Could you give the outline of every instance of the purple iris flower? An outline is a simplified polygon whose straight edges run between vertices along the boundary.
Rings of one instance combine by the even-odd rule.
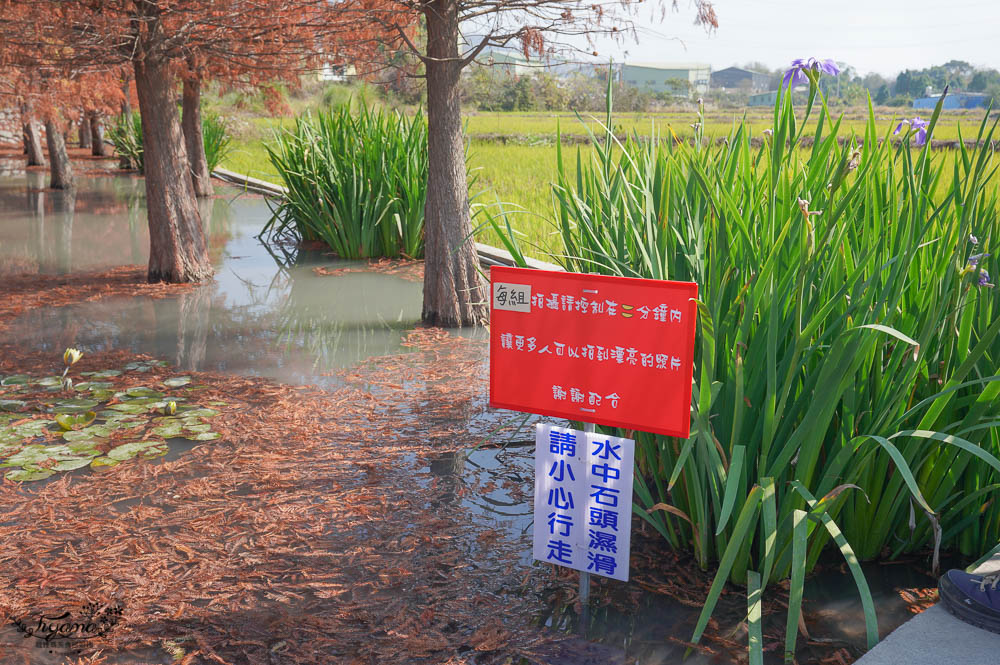
[[[978,265],[981,259],[991,256],[989,253],[981,253],[979,254],[975,254],[970,256],[968,260],[968,265],[974,268]]]
[[[978,286],[982,287],[984,286],[993,288],[994,284],[990,282],[990,276],[986,270],[980,270],[979,277]]]
[[[806,59],[797,59],[792,62],[792,66],[785,73],[782,84],[784,86],[789,84],[793,87],[810,83],[807,73],[807,69],[815,72],[826,73],[835,76],[840,73],[840,69],[832,59],[819,60],[813,57]]]
[[[903,125],[907,124],[910,125],[910,130],[915,132],[916,145],[920,146],[925,144],[927,133],[926,129],[929,123],[918,116],[909,120],[903,119],[897,126],[892,135],[898,135],[902,130]]]

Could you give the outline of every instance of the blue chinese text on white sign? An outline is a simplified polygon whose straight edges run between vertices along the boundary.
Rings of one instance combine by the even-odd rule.
[[[535,485],[533,554],[535,559],[624,581],[628,581],[632,501],[634,440],[586,432],[539,423],[536,427],[536,480]]]

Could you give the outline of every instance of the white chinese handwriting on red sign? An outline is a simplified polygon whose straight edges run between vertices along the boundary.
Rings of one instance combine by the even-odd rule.
[[[690,401],[697,286],[692,283],[611,277],[507,268],[493,268],[491,335],[491,404],[499,407],[687,437],[690,425]]]

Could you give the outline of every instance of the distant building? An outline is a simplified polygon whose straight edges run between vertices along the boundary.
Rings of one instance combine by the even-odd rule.
[[[356,77],[356,69],[354,65],[337,64],[325,63],[317,75],[318,80],[329,82],[345,82]]]
[[[771,106],[773,107],[777,99],[778,91],[772,90],[773,91],[762,92],[750,95],[748,101],[748,106]]]
[[[942,105],[942,109],[986,108],[989,104],[992,98],[990,95],[978,93],[951,93],[946,96]],[[935,108],[940,95],[914,99],[912,103],[913,108],[931,109]]]
[[[620,69],[620,80],[624,83],[649,92],[664,92],[677,95],[692,96],[696,94],[702,95],[708,91],[711,75],[711,65],[696,63],[623,63]]]
[[[771,75],[764,73],[733,67],[711,73],[711,84],[713,88],[745,90],[756,92],[766,90],[771,80]]]
[[[498,71],[513,76],[519,76],[533,73],[540,70],[543,66],[542,61],[530,61],[526,58],[518,54],[495,51],[487,54],[485,58],[479,58],[478,61],[488,64]]]
[[[523,75],[529,75],[544,70],[546,64],[544,60],[537,58],[529,60],[520,53],[512,49],[486,48],[475,59],[476,64],[489,67],[496,75],[504,74],[511,77],[519,77]],[[464,68],[463,75],[471,72],[471,68]]]

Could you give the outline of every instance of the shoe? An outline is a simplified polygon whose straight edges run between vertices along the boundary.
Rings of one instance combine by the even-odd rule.
[[[960,620],[991,632],[1000,633],[1000,573],[989,575],[970,574],[953,568],[940,578],[939,585],[940,598],[946,609]]]

